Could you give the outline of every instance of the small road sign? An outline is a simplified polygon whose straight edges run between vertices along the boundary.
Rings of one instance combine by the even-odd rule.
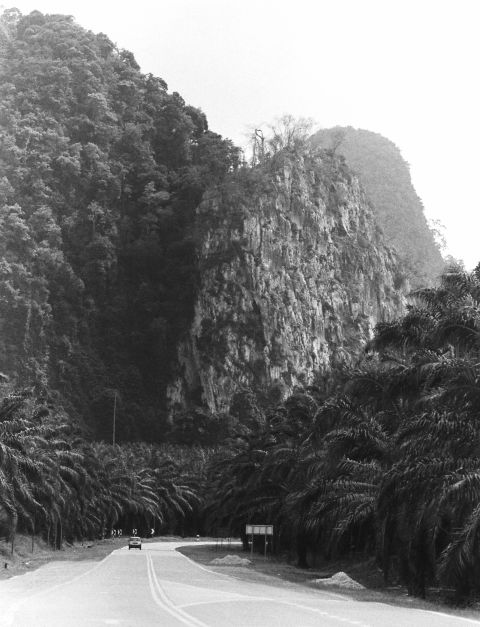
[[[273,525],[250,525],[246,524],[246,535],[273,535]]]
[[[251,555],[253,559],[253,535],[264,535],[264,552],[265,558],[267,551],[267,536],[273,536],[273,525],[256,525],[246,524],[246,535],[251,535]]]

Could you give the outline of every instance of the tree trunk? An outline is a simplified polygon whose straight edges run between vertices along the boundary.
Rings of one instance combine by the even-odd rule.
[[[307,538],[305,534],[300,531],[297,535],[297,540],[296,544],[297,556],[298,560],[297,563],[297,567],[306,569],[310,567],[309,566],[307,559],[308,543]]]
[[[461,581],[457,582],[455,589],[455,594],[454,599],[455,605],[462,607],[466,606],[470,600],[471,592],[471,587],[469,577],[465,576]]]
[[[34,551],[34,547],[35,531],[35,514],[32,521],[32,536],[31,540],[32,540],[31,550],[32,554]]]
[[[248,552],[249,550],[249,540],[247,535],[243,532],[241,534],[241,538],[243,551]]]
[[[11,553],[12,555],[14,551],[16,533],[18,522],[18,516],[16,512],[12,512],[11,516],[10,531]]]
[[[426,593],[426,583],[424,578],[421,573],[416,573],[413,577],[409,587],[409,593],[410,595],[418,598],[425,599]]]

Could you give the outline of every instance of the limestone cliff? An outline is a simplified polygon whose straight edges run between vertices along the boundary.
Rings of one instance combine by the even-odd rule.
[[[372,205],[376,219],[384,232],[388,241],[396,250],[408,274],[410,284],[415,288],[436,285],[445,266],[440,247],[426,219],[422,202],[416,192],[411,179],[409,164],[404,159],[399,149],[393,142],[379,134],[362,129],[355,129],[351,127],[336,127],[319,131],[310,139],[315,145],[332,149],[336,154],[344,156],[348,165],[358,176]]]
[[[212,411],[228,411],[233,396],[242,386],[267,387],[276,384],[286,393],[299,384],[309,384],[315,376],[358,355],[377,322],[387,320],[401,313],[404,305],[402,276],[395,255],[385,244],[359,182],[339,159],[318,151],[316,155],[280,153],[255,169],[245,170],[221,188],[209,191],[197,211],[197,240],[199,271],[199,283],[192,326],[178,349],[177,375],[167,391],[172,411],[192,405],[205,405]]]

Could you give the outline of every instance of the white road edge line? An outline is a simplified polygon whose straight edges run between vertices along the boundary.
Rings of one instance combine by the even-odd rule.
[[[179,551],[178,549],[183,547],[180,546],[174,549],[176,554],[180,555],[191,563],[198,568],[204,571],[215,575],[219,577],[223,577],[229,579],[233,579],[239,581],[246,581],[241,578],[231,574],[226,574],[215,571],[207,568],[201,565]],[[313,589],[317,592],[320,592],[326,597],[332,600],[339,600],[353,602],[352,598],[338,593],[335,593],[321,589]]]
[[[159,583],[154,569],[152,557],[147,552],[146,556],[147,560],[147,569],[151,593],[154,600],[159,606],[182,623],[191,627],[208,627],[207,625],[185,612],[180,608],[174,605],[165,593]]]
[[[243,580],[233,575],[218,573],[199,564],[192,559],[177,550],[183,546],[191,546],[189,544],[178,546],[173,550],[177,553],[200,569],[220,577],[230,578],[243,581]],[[431,610],[419,610],[423,612],[431,614],[435,616],[440,616],[448,618],[452,618],[456,620],[460,620],[469,623],[480,625],[480,621],[473,619]],[[322,590],[318,590],[330,596],[343,600],[353,602],[352,598],[340,594],[327,592]],[[205,542],[200,544],[214,544]],[[355,625],[359,623],[351,623]],[[381,600],[379,603],[383,603]]]
[[[328,618],[353,625],[357,625],[360,627],[373,627],[369,624],[356,620],[351,620],[347,618],[333,614],[325,610],[321,610],[310,606],[298,603],[286,601],[272,597],[257,597],[244,595],[240,598],[236,598],[219,600],[201,601],[182,605],[181,608],[192,607],[199,605],[213,605],[221,603],[223,604],[241,602],[269,602],[278,605],[286,605],[312,612]]]
[[[431,610],[420,610],[425,613],[432,614],[436,616],[440,616],[452,619],[459,620],[466,622],[476,624],[476,625],[480,625],[480,621],[470,618],[459,616],[452,614],[448,614],[443,612],[439,612]]]

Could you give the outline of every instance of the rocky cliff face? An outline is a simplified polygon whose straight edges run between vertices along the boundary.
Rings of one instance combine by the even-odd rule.
[[[318,131],[311,139],[315,145],[334,150],[336,154],[344,156],[349,167],[356,173],[371,202],[376,219],[384,232],[390,245],[394,246],[409,276],[409,281],[414,288],[420,288],[437,284],[445,265],[439,246],[425,216],[423,205],[413,186],[408,165],[397,146],[390,140],[377,133],[350,127],[337,127]]]
[[[323,153],[312,156],[281,153],[256,169],[244,172],[222,187],[207,194],[197,212],[197,239],[200,282],[196,299],[194,320],[189,332],[179,346],[177,374],[167,392],[171,410],[183,409],[192,404],[203,405],[216,412],[227,411],[236,392],[246,386],[266,388],[277,385],[285,395],[297,385],[311,383],[315,375],[354,358],[370,337],[375,324],[401,314],[404,304],[402,277],[395,255],[385,244],[360,185],[341,161]]]

